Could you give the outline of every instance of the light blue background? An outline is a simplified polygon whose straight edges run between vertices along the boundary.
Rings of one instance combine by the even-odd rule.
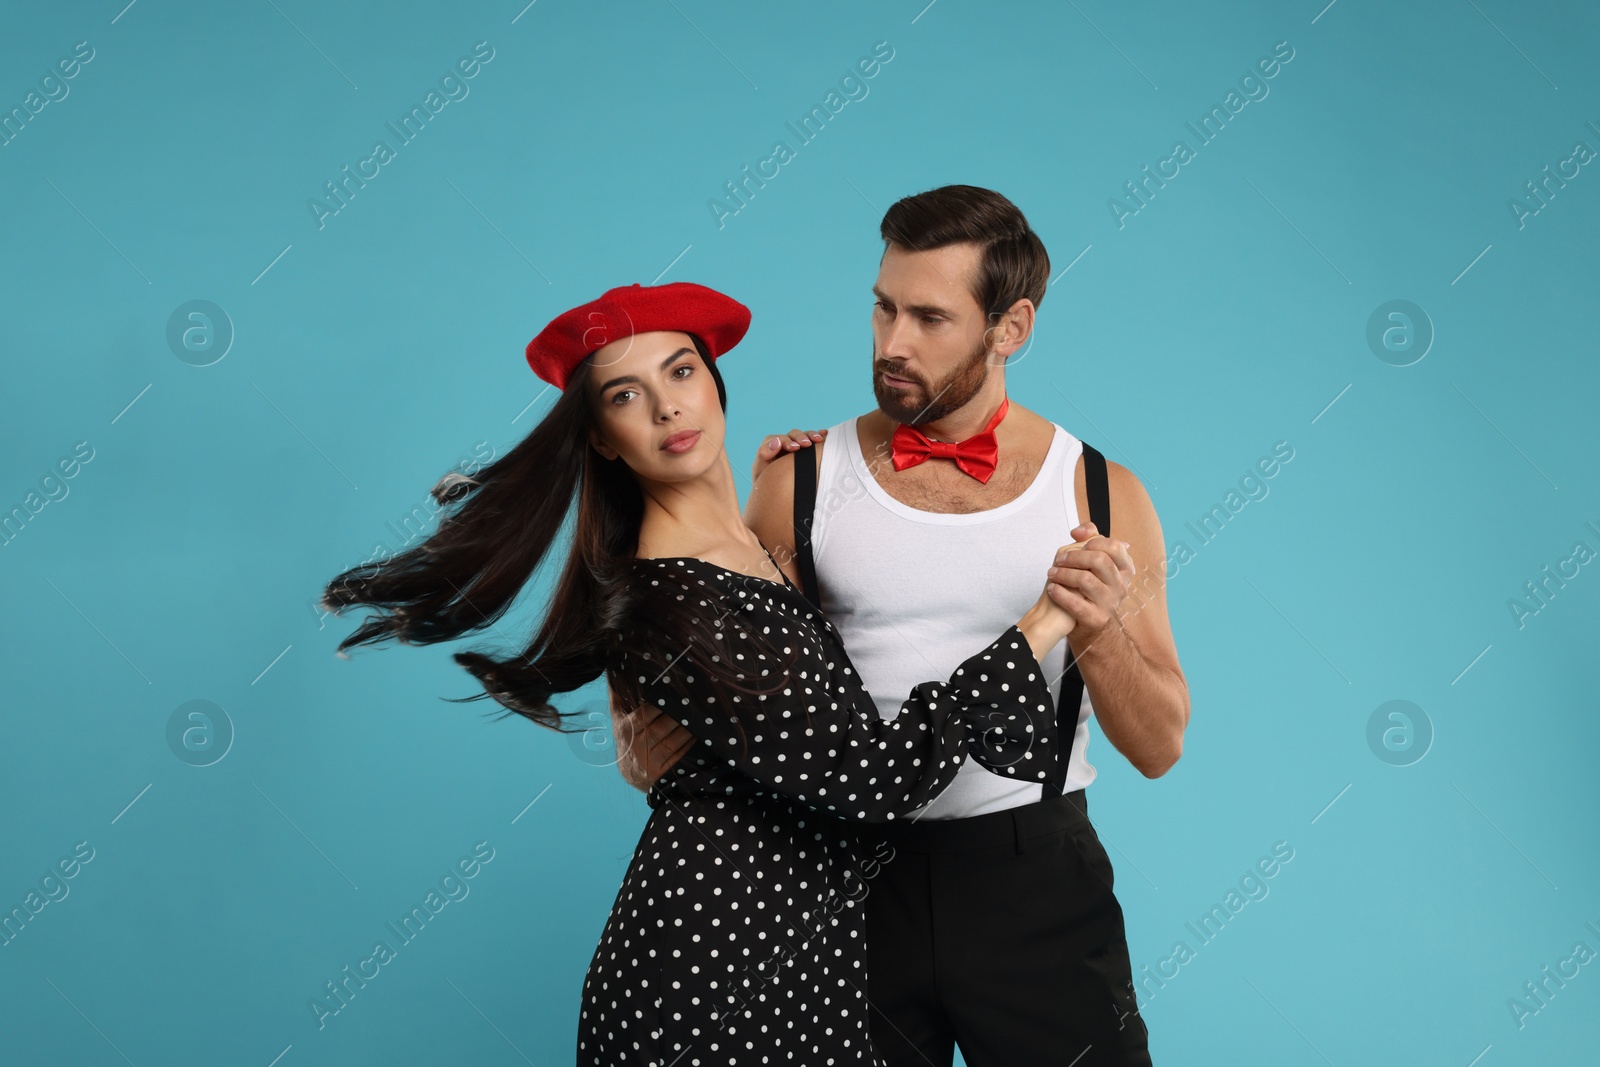
[[[1523,7],[1504,0],[1205,5],[660,2],[409,5],[115,1],[7,9],[0,45],[0,106],[12,108],[82,39],[95,56],[0,152],[5,209],[1,509],[11,511],[80,440],[94,456],[0,551],[5,647],[0,910],[9,911],[81,840],[95,855],[0,954],[0,1059],[81,1064],[572,1063],[580,983],[648,808],[599,754],[520,720],[486,724],[446,646],[331,654],[356,619],[319,620],[311,605],[327,578],[366,557],[476,443],[506,452],[550,405],[521,350],[549,317],[616,284],[689,279],[730,291],[754,310],[752,331],[725,364],[740,485],[763,432],[829,425],[870,408],[868,317],[881,213],[898,197],[953,181],[998,188],[1023,209],[1051,251],[1054,275],[1031,350],[1007,375],[1010,394],[1140,473],[1167,532],[1198,550],[1169,583],[1172,623],[1194,704],[1182,762],[1146,781],[1095,731],[1092,811],[1115,864],[1136,978],[1186,940],[1196,955],[1162,986],[1142,985],[1155,1064],[1588,1064],[1600,1041],[1600,963],[1590,962],[1519,1029],[1507,1002],[1582,943],[1600,952],[1594,659],[1600,567],[1588,564],[1520,627],[1507,603],[1583,543],[1600,550],[1600,479],[1594,419],[1600,164],[1589,163],[1520,228],[1508,202],[1581,141],[1600,150],[1599,22],[1592,4]],[[495,850],[469,887],[320,1031],[307,1004],[481,840]],[[306,205],[481,40],[494,59],[322,229]],[[718,226],[706,202],[770,147],[879,40],[894,57],[739,213]],[[1120,229],[1107,205],[1282,40],[1295,58]],[[197,298],[221,305],[237,334],[225,359],[196,368],[168,348],[168,316]],[[196,769],[168,748],[167,722],[191,699],[216,703],[237,731],[225,759]],[[1437,335],[1421,361],[1393,367],[1366,344],[1368,317],[1395,298],[1420,305]],[[1419,762],[1390,766],[1367,745],[1373,711],[1397,698],[1420,706],[1435,736]],[[1209,945],[1186,930],[1281,840],[1295,856]],[[1186,530],[1281,440],[1295,456],[1204,548]],[[538,615],[540,586],[508,620],[462,647],[518,647]]]

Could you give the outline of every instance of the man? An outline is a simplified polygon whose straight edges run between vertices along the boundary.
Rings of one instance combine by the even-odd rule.
[[[1113,746],[1147,777],[1160,777],[1179,759],[1190,705],[1165,608],[1165,550],[1159,522],[1139,479],[1049,420],[1007,399],[1006,359],[1026,349],[1049,275],[1049,257],[1019,210],[999,193],[968,186],[948,186],[902,199],[881,220],[885,249],[874,288],[872,380],[877,409],[823,431],[767,441],[755,463],[745,521],[834,623],[876,705],[891,714],[915,682],[945,674],[1037,596],[1038,563],[1055,556],[1050,593],[1077,621],[1073,634],[1045,663],[1062,703],[1064,735],[1074,741],[1052,787],[1009,781],[969,760],[951,786],[910,820],[864,830],[882,837],[891,859],[873,872],[865,899],[874,1046],[891,1067],[948,1067],[958,1046],[969,1067],[1148,1065],[1147,1032],[1137,1011],[1121,909],[1112,891],[1114,872],[1087,816],[1085,789],[1096,773],[1085,757],[1091,713]],[[668,717],[644,714],[625,744],[623,775],[641,789],[664,773],[694,739]],[[1117,541],[1079,520],[1096,511],[1116,517]],[[774,463],[786,444],[795,462]]]

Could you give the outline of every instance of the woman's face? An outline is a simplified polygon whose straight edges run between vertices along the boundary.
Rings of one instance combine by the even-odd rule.
[[[606,459],[622,458],[639,477],[660,482],[681,482],[697,477],[722,459],[726,424],[715,382],[688,334],[674,331],[655,331],[636,334],[595,351],[587,385],[595,421],[590,441]]]

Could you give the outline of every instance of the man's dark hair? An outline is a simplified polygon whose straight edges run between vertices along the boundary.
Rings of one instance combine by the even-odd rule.
[[[1021,211],[1003,195],[988,189],[966,185],[948,185],[903,198],[890,207],[879,226],[882,239],[907,251],[920,252],[964,242],[976,243],[982,251],[972,286],[975,298],[992,322],[1019,300],[1027,297],[1036,307],[1042,302],[1050,273],[1050,262],[1043,243],[1031,228]]]

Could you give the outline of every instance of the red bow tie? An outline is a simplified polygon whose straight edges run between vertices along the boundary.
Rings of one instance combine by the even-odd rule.
[[[901,423],[894,432],[891,441],[893,467],[898,471],[921,463],[931,457],[952,459],[960,469],[986,485],[997,466],[998,447],[994,430],[1006,413],[1010,402],[1007,397],[983,431],[961,442],[944,442],[931,440],[914,427]]]

